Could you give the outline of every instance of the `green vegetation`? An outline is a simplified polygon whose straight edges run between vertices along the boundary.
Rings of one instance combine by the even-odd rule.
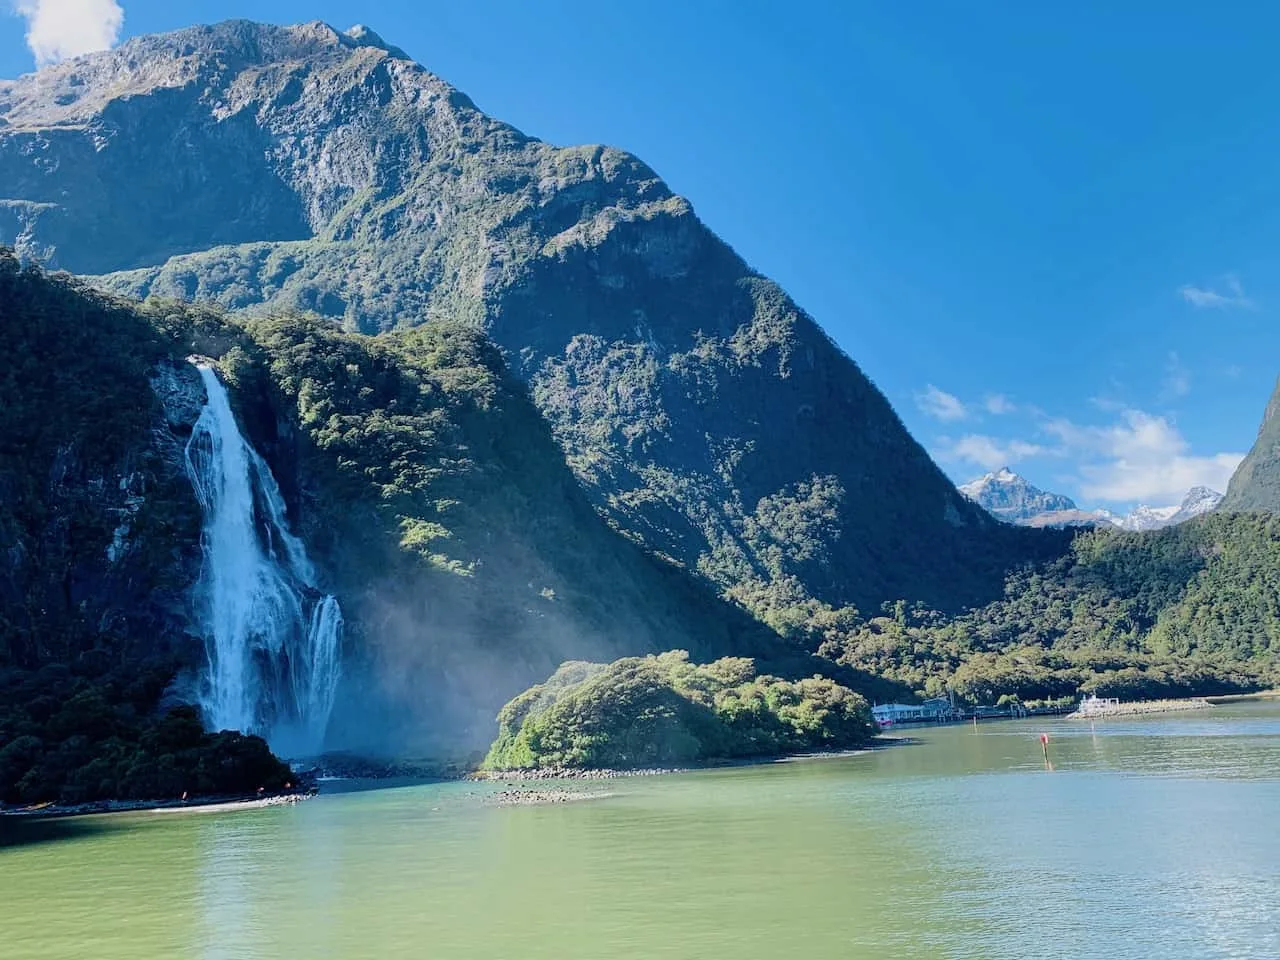
[[[653,656],[625,658],[607,665],[573,662],[563,664],[551,678],[517,696],[498,713],[499,733],[483,764],[493,770],[540,768],[638,768],[732,758],[759,757],[822,749],[846,749],[865,745],[875,730],[865,698],[820,675],[794,682],[759,674],[749,658],[725,658],[703,666],[692,664],[684,650]]]
[[[30,672],[100,656],[119,676],[157,661],[185,689],[203,656],[186,623],[188,592],[199,572],[199,512],[183,468],[183,444],[204,396],[187,355],[213,356],[229,386],[241,423],[280,481],[292,522],[344,606],[350,671],[361,694],[336,721],[363,749],[402,750],[402,737],[433,731],[438,739],[418,748],[456,752],[487,745],[491,718],[503,701],[568,658],[609,658],[656,650],[673,640],[707,658],[748,652],[782,675],[853,674],[783,639],[673,566],[614,532],[589,504],[521,384],[511,378],[497,349],[475,328],[440,322],[374,337],[345,333],[321,320],[300,317],[256,319],[244,324],[215,312],[157,300],[134,306],[87,290],[71,279],[24,270],[4,254],[0,298],[13,361],[0,376],[0,398],[11,415],[0,424],[0,525],[13,547],[0,555],[0,667]],[[18,697],[16,680],[0,697]]]
[[[150,800],[176,799],[182,796],[253,796],[259,788],[276,793],[297,779],[288,767],[273,756],[262,739],[232,731],[205,733],[195,707],[176,706],[161,714],[155,707],[174,672],[170,663],[131,663],[127,670],[106,668],[105,657],[83,657],[72,666],[51,663],[36,671],[0,670],[0,803],[56,802],[69,805],[109,799]]]
[[[142,742],[161,715],[161,692],[199,669],[200,649],[186,631],[185,596],[199,569],[199,513],[182,470],[182,442],[201,397],[184,358],[194,352],[217,358],[243,424],[281,482],[293,521],[347,612],[348,653],[362,693],[340,722],[372,739],[359,725],[440,732],[428,749],[477,747],[498,704],[566,660],[606,661],[680,645],[700,661],[746,656],[778,680],[753,680],[749,698],[725,688],[691,697],[698,669],[627,660],[656,713],[622,738],[581,733],[621,715],[608,682],[526,718],[507,711],[495,756],[508,762],[641,763],[780,752],[816,745],[791,726],[779,696],[818,699],[846,687],[883,699],[950,690],[974,702],[1053,700],[1084,690],[1127,697],[1229,692],[1280,682],[1280,518],[1224,513],[1146,535],[1096,530],[1071,537],[1002,528],[1017,540],[1002,561],[991,538],[974,541],[975,563],[990,572],[1018,557],[1051,555],[1006,576],[1002,597],[959,614],[901,601],[868,620],[851,605],[819,601],[809,588],[838,565],[830,543],[847,491],[829,475],[760,497],[732,530],[722,529],[698,566],[736,605],[718,598],[630,528],[624,537],[594,510],[542,416],[494,346],[477,328],[436,320],[370,338],[306,317],[238,319],[157,299],[135,307],[20,266],[0,253],[0,300],[11,361],[0,374],[0,529],[10,547],[0,555],[1,750],[22,736],[22,751],[7,754],[8,796],[92,794],[78,770],[101,755],[110,760],[117,792],[149,790],[154,777],[128,774],[138,757],[160,758]],[[42,731],[69,698],[84,694],[113,716],[106,733]],[[712,518],[703,501],[727,490],[671,482],[660,515]],[[52,664],[69,668],[80,687],[49,686],[56,710],[21,706]],[[611,502],[657,522],[657,502],[634,489]],[[904,527],[902,549],[925,555],[933,544]],[[614,398],[598,422],[625,428],[626,410]],[[729,715],[735,699],[752,703],[753,729]],[[640,412],[632,422],[637,442],[659,422]],[[145,675],[157,679],[140,688],[118,678]],[[820,725],[817,739],[846,736]]]
[[[344,603],[350,640],[368,662],[381,690],[397,690],[394,710],[451,735],[456,750],[464,718],[476,748],[490,740],[486,727],[500,703],[566,659],[612,659],[678,644],[704,659],[749,653],[778,675],[800,678],[821,670],[848,678],[853,672],[812,657],[799,643],[783,638],[675,566],[619,534],[593,509],[523,385],[509,374],[499,350],[475,327],[439,321],[374,336],[346,333],[318,318],[251,319],[245,329],[251,342],[226,353],[221,363],[244,408],[244,418],[292,500],[309,549],[324,565]]]
[[[1015,696],[1024,701],[1056,698],[1082,691],[1129,698],[1221,693],[1265,687],[1280,679],[1280,517],[1256,514],[1211,514],[1171,528],[1139,534],[1100,530],[1079,534],[1064,558],[1010,575],[1003,599],[956,617],[898,603],[845,635],[826,640],[820,653],[852,666],[899,680],[931,696],[948,689],[974,702],[994,703],[1000,696]]]
[[[188,350],[235,334],[216,316],[193,310],[149,312],[105,297],[68,279],[21,268],[12,254],[0,248],[0,333],[6,345],[6,362],[0,370],[0,660],[0,802],[82,802],[104,799],[166,799],[188,794],[238,794],[277,788],[293,777],[259,739],[230,732],[205,734],[192,708],[160,709],[165,688],[200,657],[186,633],[183,598],[199,564],[199,511],[180,465],[180,439],[170,432],[151,378],[166,361],[180,363]]]

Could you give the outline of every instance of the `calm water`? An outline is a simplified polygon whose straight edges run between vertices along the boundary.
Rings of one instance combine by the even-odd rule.
[[[445,784],[326,796],[292,808],[216,814],[142,814],[6,827],[0,854],[0,955],[4,960],[198,958],[698,958],[1127,958],[1280,957],[1280,707],[1253,705],[1206,712],[1085,725],[1039,720],[915,730],[921,742],[855,757],[617,781],[596,786],[616,794],[596,802],[500,809],[480,803],[476,785]],[[1045,770],[1038,736],[1049,731],[1053,770]]]

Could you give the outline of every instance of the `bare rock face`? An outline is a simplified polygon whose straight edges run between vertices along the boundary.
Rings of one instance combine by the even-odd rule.
[[[147,37],[0,84],[0,241],[56,266],[91,275],[113,292],[207,300],[251,311],[305,310],[368,333],[444,316],[480,324],[507,351],[597,508],[627,536],[693,570],[755,609],[856,604],[866,609],[900,596],[952,607],[998,590],[1003,567],[1042,547],[1034,532],[1007,530],[956,491],[902,425],[882,394],[777,285],[751,270],[639,159],[611,147],[552,147],[481,113],[468,98],[363,27],[342,33],[320,22],[279,28],[235,21]]]
[[[1273,513],[1280,512],[1280,384],[1279,382],[1266,407],[1256,442],[1233,476],[1219,509],[1228,512],[1258,511]]]

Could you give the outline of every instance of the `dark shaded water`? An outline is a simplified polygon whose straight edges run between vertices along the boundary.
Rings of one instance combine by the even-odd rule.
[[[0,847],[0,956],[7,958],[417,958],[877,958],[1280,958],[1280,706],[1250,705],[1089,725],[1040,719],[910,731],[922,742],[855,757],[606,782],[588,787],[614,796],[584,803],[505,808],[484,805],[479,795],[501,788],[454,783],[324,796],[306,804],[247,812],[124,815],[5,829],[11,844]],[[1054,769],[1046,771],[1038,737],[1047,730]]]

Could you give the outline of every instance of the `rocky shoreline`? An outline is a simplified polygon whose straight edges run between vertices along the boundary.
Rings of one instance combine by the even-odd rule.
[[[219,797],[202,797],[185,800],[108,800],[77,804],[43,804],[21,807],[0,805],[0,817],[28,819],[49,819],[80,816],[141,812],[173,813],[186,812],[213,812],[254,809],[295,804],[315,796],[315,790],[258,797],[223,796]]]

